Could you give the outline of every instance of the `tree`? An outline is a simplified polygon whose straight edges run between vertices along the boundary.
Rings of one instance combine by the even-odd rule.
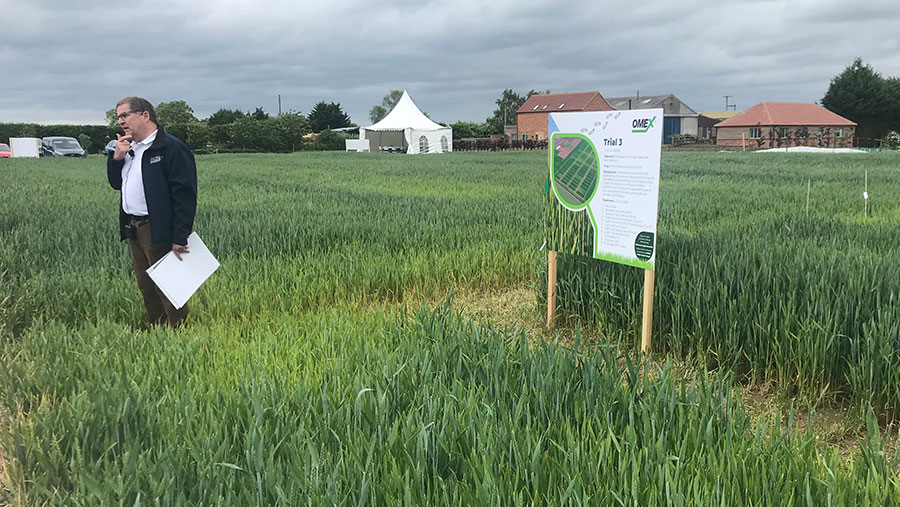
[[[312,149],[321,151],[332,150],[343,150],[345,147],[345,138],[329,129],[326,129],[318,134]]]
[[[469,138],[482,138],[490,136],[490,128],[486,123],[482,123],[461,121],[457,121],[451,125],[454,140]]]
[[[808,127],[802,126],[795,129],[794,133],[794,137],[797,145],[802,146],[808,146],[809,132]]]
[[[181,140],[190,147],[193,151],[205,151],[213,147],[212,138],[212,129],[198,122],[196,123],[176,123],[167,125],[166,129],[168,133],[173,135]]]
[[[551,90],[541,91],[531,90],[524,96],[520,95],[511,89],[505,89],[502,93],[500,98],[495,101],[498,107],[494,111],[492,116],[486,120],[490,133],[497,134],[503,134],[505,125],[512,125],[516,124],[516,112],[525,102],[530,96],[538,94],[549,94]]]
[[[387,109],[380,105],[376,105],[369,111],[369,118],[372,124],[376,123],[385,117],[388,113]]]
[[[335,129],[350,126],[351,122],[350,118],[341,108],[339,103],[327,103],[321,101],[314,106],[308,116],[309,124],[313,132],[320,132],[327,129]]]
[[[889,112],[886,118],[888,129],[894,132],[900,131],[900,78],[892,77],[885,80],[886,105]]]
[[[107,125],[111,128],[118,128],[118,120],[115,108],[108,110],[105,114]]]
[[[237,109],[233,110],[224,108],[221,108],[213,114],[207,119],[207,123],[209,126],[224,125],[234,123],[239,119],[247,116],[247,114]]]
[[[388,112],[393,109],[402,97],[404,92],[401,90],[393,90],[383,97],[382,106],[386,108]]]
[[[170,124],[189,123],[198,122],[197,118],[193,115],[193,109],[183,100],[178,101],[162,102],[155,107],[159,123],[165,125]]]
[[[896,131],[892,131],[887,134],[884,145],[885,146],[893,148],[897,148],[900,147],[900,134]]]
[[[857,123],[857,139],[861,144],[872,145],[886,133],[891,113],[885,105],[887,86],[884,79],[860,58],[856,58],[843,72],[831,80],[829,87],[821,102],[824,107]]]
[[[261,107],[258,107],[250,116],[257,121],[261,121],[265,120],[270,119],[270,115],[264,111]]]
[[[404,92],[401,90],[392,90],[383,97],[382,104],[374,106],[369,112],[369,116],[372,123],[376,123],[385,117],[396,105],[402,97]]]
[[[302,145],[302,136],[310,132],[308,119],[302,115],[295,112],[292,111],[279,115],[269,121],[273,127],[273,134],[278,137],[281,143],[286,151],[296,151],[301,149]]]
[[[96,150],[91,139],[86,133],[82,133],[77,136],[78,141],[86,153],[92,153]]]
[[[234,124],[228,125],[232,132],[232,141],[233,149],[255,152],[274,152],[286,150],[281,141],[277,136],[273,136],[271,130],[267,126],[268,121],[258,121],[249,116],[238,119]]]

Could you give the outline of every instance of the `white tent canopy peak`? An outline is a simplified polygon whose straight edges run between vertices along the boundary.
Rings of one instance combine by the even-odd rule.
[[[410,97],[408,93],[404,91],[401,97],[393,109],[380,121],[366,128],[366,130],[403,130],[409,128],[417,130],[438,130],[446,128],[436,123],[427,117],[415,104]]]

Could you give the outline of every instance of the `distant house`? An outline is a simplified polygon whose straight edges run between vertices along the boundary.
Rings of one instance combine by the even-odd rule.
[[[548,114],[552,112],[608,111],[614,108],[596,91],[583,92],[537,95],[531,95],[516,112],[517,118],[517,138],[523,141],[547,139],[548,135]]]
[[[714,128],[717,124],[744,111],[742,110],[738,111],[701,112],[698,118],[698,136],[707,139],[714,137]]]
[[[641,109],[652,109],[659,108],[664,110],[663,129],[663,144],[671,144],[671,135],[684,134],[698,136],[698,113],[672,94],[646,96],[640,95],[611,98],[606,100],[617,110]]]
[[[762,102],[716,125],[716,144],[722,146],[745,146],[752,149],[763,148],[799,146],[821,146],[825,147],[852,146],[855,129],[857,124],[813,103],[783,102]]]

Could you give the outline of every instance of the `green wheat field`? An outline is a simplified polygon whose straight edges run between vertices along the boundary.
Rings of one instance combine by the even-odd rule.
[[[211,155],[198,157],[199,199],[195,228],[222,266],[191,300],[187,326],[181,330],[148,329],[125,245],[117,240],[118,193],[107,186],[104,158],[0,160],[0,505],[499,505],[805,505],[899,505],[895,422],[900,413],[900,153],[846,155],[722,153],[662,155],[653,351],[649,358],[636,352],[640,329],[641,270],[582,258],[583,240],[557,246],[560,229],[569,237],[589,237],[584,215],[563,211],[548,194],[546,152],[466,153],[420,156],[306,152],[286,155]],[[859,426],[849,446],[832,446],[801,421],[820,403],[841,407]],[[546,242],[559,248],[559,327],[545,331]],[[781,402],[761,415],[739,393],[768,385]],[[870,198],[866,210],[862,197],[866,173]]]

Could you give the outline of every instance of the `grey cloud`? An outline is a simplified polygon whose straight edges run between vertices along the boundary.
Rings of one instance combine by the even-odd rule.
[[[642,93],[675,93],[697,110],[721,109],[723,94],[729,94],[745,108],[761,100],[818,100],[831,78],[859,55],[886,75],[900,75],[897,2],[873,0],[860,5],[834,1],[758,2],[688,0],[684,2],[574,2],[567,4],[528,1],[454,2],[388,0],[376,3],[357,0],[310,4],[275,0],[262,4],[159,1],[151,6],[85,7],[72,2],[17,2],[0,0],[0,10],[24,18],[0,36],[0,60],[5,78],[0,79],[0,121],[48,121],[82,115],[85,122],[99,122],[118,97],[136,92],[156,101],[186,100],[202,118],[221,107],[251,109],[261,106],[274,113],[281,93],[283,108],[307,112],[319,100],[339,102],[357,123],[366,124],[368,111],[390,89],[408,89],[419,106],[438,121],[482,120],[490,115],[502,90],[550,89],[555,92],[597,90],[608,96]]]

